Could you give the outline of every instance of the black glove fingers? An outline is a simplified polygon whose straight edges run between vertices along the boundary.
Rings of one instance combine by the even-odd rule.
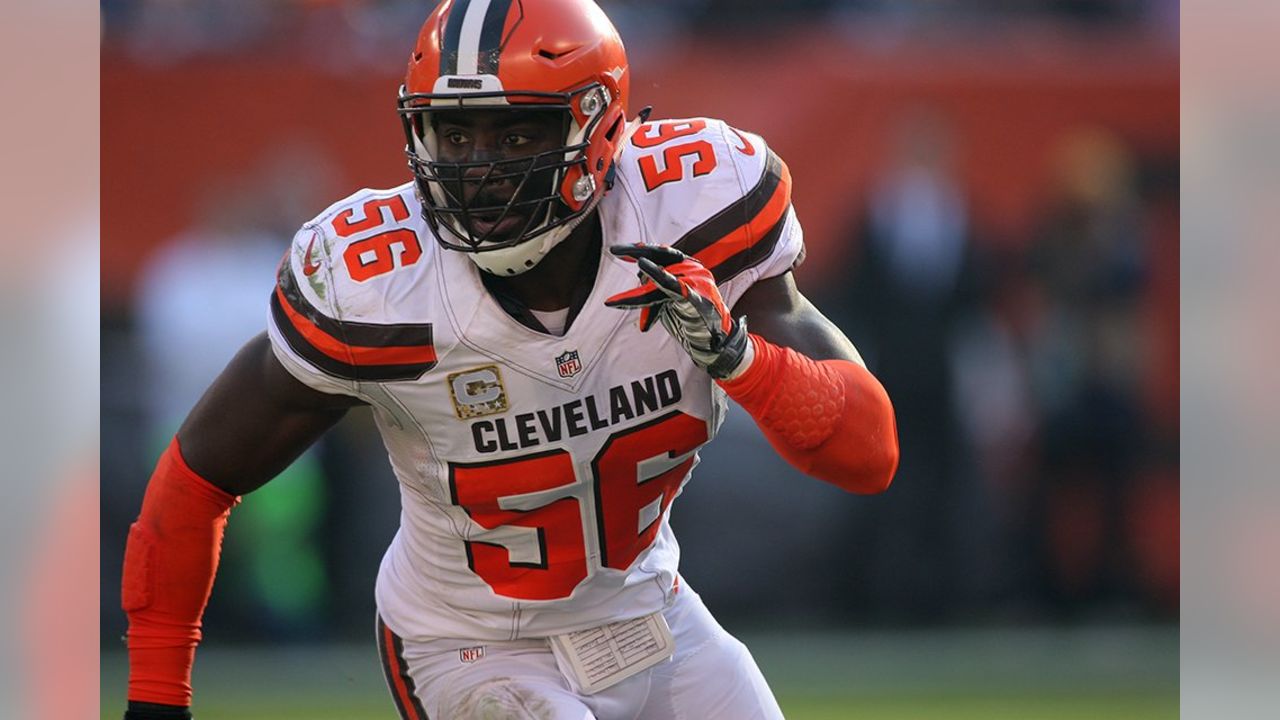
[[[649,307],[641,314],[640,323],[639,323],[641,332],[647,332],[658,318],[660,314],[660,308],[656,307]]]
[[[645,275],[661,290],[671,299],[679,299],[684,297],[684,289],[678,279],[662,267],[645,257],[640,257],[637,261],[641,272]]]
[[[655,286],[648,290],[639,292],[645,289],[643,284],[633,290],[605,300],[605,304],[610,307],[630,309],[643,308],[665,302],[669,299],[668,293],[661,288]]]
[[[647,259],[663,267],[684,261],[688,256],[676,249],[668,246],[654,245],[615,245],[610,247],[610,252],[616,256],[632,258],[638,260]]]

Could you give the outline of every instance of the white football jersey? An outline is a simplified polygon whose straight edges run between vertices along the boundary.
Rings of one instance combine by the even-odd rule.
[[[299,231],[283,263],[271,302],[270,338],[278,359],[298,379],[319,391],[356,396],[371,405],[402,491],[401,525],[381,564],[376,592],[380,615],[398,636],[417,639],[450,638],[493,641],[552,635],[658,611],[671,601],[679,554],[667,511],[696,464],[698,449],[713,437],[724,415],[724,394],[661,327],[641,335],[636,312],[605,307],[604,299],[638,285],[635,266],[603,251],[589,297],[561,337],[535,331],[510,316],[483,286],[478,268],[461,253],[441,248],[421,214],[412,183],[386,191],[363,190],[331,207]],[[785,166],[760,138],[707,118],[646,123],[632,136],[618,160],[615,184],[598,206],[605,244],[674,244],[711,268],[730,308],[757,279],[781,275],[803,258],[802,232],[790,205],[790,178]]]

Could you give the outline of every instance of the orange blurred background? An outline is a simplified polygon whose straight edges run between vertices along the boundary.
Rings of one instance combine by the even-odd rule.
[[[633,75],[631,110],[652,104],[655,119],[709,115],[762,135],[790,167],[808,254],[797,274],[800,286],[858,345],[898,406],[904,462],[893,490],[878,499],[840,496],[781,463],[750,424],[732,414],[673,513],[685,573],[727,626],[908,627],[1129,622],[1169,629],[1179,616],[1179,49],[1161,21],[1094,21],[1017,11],[1023,4],[977,3],[972,16],[950,3],[909,2],[921,15],[907,22],[855,8],[887,5],[857,0],[616,2],[603,2],[627,41]],[[236,346],[263,327],[272,268],[298,225],[359,187],[391,187],[409,180],[394,99],[411,38],[427,7],[397,0],[326,2],[173,4],[117,0],[125,9],[106,24],[101,71],[103,375],[103,637],[117,637],[124,621],[115,601],[121,548],[157,450]],[[216,637],[247,643],[362,639],[376,559],[394,528],[397,501],[381,447],[355,412],[295,474],[273,482],[238,508],[207,620]],[[785,540],[757,532],[780,518],[802,530]],[[739,11],[721,24],[714,9]]]
[[[796,180],[794,198],[804,221],[810,260],[801,275],[821,283],[854,249],[846,240],[851,200],[865,196],[893,141],[895,125],[912,109],[923,107],[948,117],[962,151],[957,170],[971,196],[978,233],[994,242],[1025,243],[1050,184],[1055,149],[1064,133],[1082,127],[1104,127],[1120,135],[1139,155],[1167,159],[1176,156],[1179,138],[1177,50],[1161,40],[1118,33],[1110,38],[1055,28],[1026,28],[974,43],[940,36],[887,49],[866,46],[820,27],[795,27],[787,31],[685,40],[633,63],[632,108],[653,105],[655,118],[711,115],[764,136],[788,163]],[[338,168],[343,193],[362,187],[389,187],[407,181],[402,134],[393,106],[402,67],[355,74],[322,73],[280,49],[172,64],[139,63],[119,48],[104,49],[102,77],[102,136],[105,183],[103,190],[104,299],[109,306],[127,302],[141,264],[152,249],[190,223],[205,187],[250,171],[274,149],[306,142],[324,149]],[[1176,228],[1168,228],[1160,246],[1176,266]]]

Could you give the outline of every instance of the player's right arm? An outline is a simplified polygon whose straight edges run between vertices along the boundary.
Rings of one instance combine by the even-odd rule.
[[[226,521],[239,496],[259,488],[285,468],[360,400],[348,396],[323,393],[302,384],[281,365],[264,332],[242,348],[197,404],[158,463],[148,485],[141,512],[130,532],[125,560],[122,602],[129,619],[128,641],[130,661],[127,720],[189,718],[191,669],[200,632],[201,617],[211,590]]]
[[[185,717],[191,701],[190,671],[200,636],[200,620],[211,590],[225,524],[240,495],[253,491],[281,472],[351,407],[363,403],[363,384],[416,378],[436,364],[431,325],[416,317],[389,315],[397,305],[387,299],[405,291],[394,283],[397,269],[421,269],[422,243],[410,226],[412,190],[406,186],[388,191],[363,190],[339,202],[302,227],[282,261],[271,297],[269,328],[242,349],[196,405],[159,461],[149,484],[138,521],[131,527],[125,560],[122,602],[129,619],[129,720]]]
[[[257,489],[286,468],[326,430],[342,418],[347,409],[364,403],[354,397],[320,392],[303,384],[282,366],[272,349],[266,333],[261,333],[244,346],[193,409],[176,435],[183,457],[193,469],[212,484],[233,495],[242,495]]]

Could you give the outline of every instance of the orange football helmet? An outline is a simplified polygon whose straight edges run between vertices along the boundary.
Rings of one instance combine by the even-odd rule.
[[[426,218],[444,247],[465,252],[483,269],[494,274],[513,275],[530,269],[590,213],[608,188],[614,160],[631,128],[626,121],[630,73],[621,37],[601,9],[592,0],[444,0],[422,26],[397,103],[406,134],[408,158]],[[436,113],[474,109],[490,111],[501,109],[559,111],[564,117],[564,145],[552,151],[500,161],[443,162],[437,153],[437,137],[432,123]],[[519,229],[500,236],[493,231],[508,215],[525,219]],[[479,234],[473,231],[476,215],[484,218],[489,230]],[[480,185],[480,191],[463,192],[463,184]],[[487,198],[474,207],[466,198]],[[492,201],[509,194],[504,203]]]

